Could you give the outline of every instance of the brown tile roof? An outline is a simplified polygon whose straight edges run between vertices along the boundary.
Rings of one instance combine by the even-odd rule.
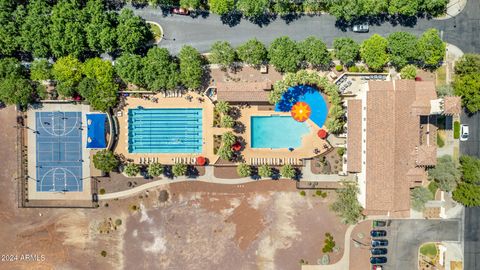
[[[421,184],[422,182],[427,181],[427,173],[425,169],[424,168],[416,167],[415,168],[411,168],[406,174],[406,177],[411,186],[417,186]]]
[[[366,170],[367,196],[366,207],[367,213],[389,213],[393,216],[404,216],[408,214],[410,209],[410,188],[411,184],[406,174],[411,169],[417,167],[416,160],[417,154],[415,148],[420,144],[419,135],[419,113],[426,112],[428,116],[430,109],[429,99],[436,99],[434,84],[429,82],[421,82],[398,80],[394,82],[381,82],[373,81],[369,82],[369,90],[367,94],[367,116]]]
[[[347,171],[352,172],[360,172],[362,163],[362,100],[349,100],[347,103],[347,124],[348,128],[347,133]]]
[[[436,155],[437,153],[437,149],[435,145],[421,145],[417,147],[416,164],[418,166],[435,166],[436,164],[437,159]]]
[[[269,91],[266,90],[272,90],[272,83],[267,81],[263,82],[219,82],[216,84],[217,90],[217,99],[232,102],[267,102],[268,100]]]
[[[461,97],[453,96],[449,97],[444,97],[444,114],[451,115],[449,114],[453,114],[457,115],[461,113]]]

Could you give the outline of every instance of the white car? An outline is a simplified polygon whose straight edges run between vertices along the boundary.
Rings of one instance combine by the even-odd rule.
[[[369,27],[368,23],[362,23],[364,24],[359,24],[353,25],[353,32],[364,33],[365,33],[369,32]]]
[[[467,125],[461,125],[461,128],[460,141],[467,141],[469,136],[469,126]]]

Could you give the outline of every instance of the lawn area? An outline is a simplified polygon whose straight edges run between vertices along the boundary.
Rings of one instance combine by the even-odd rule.
[[[437,145],[440,149],[441,148],[445,146],[445,143],[444,134],[441,134],[439,131],[437,134]]]
[[[161,38],[163,33],[162,32],[161,28],[157,25],[152,23],[148,23],[150,27],[150,31],[151,31],[154,38],[155,42],[159,42]]]
[[[446,83],[446,66],[444,65],[440,67],[439,67],[436,72],[436,87],[447,84]]]
[[[460,122],[456,121],[454,123],[454,139],[459,139],[460,135]]]
[[[428,189],[432,194],[435,199],[436,191],[438,190],[438,186],[437,182],[433,181],[431,181],[428,186]]]
[[[420,247],[420,254],[424,255],[425,256],[429,257],[433,260],[436,257],[437,253],[437,249],[435,243],[426,243]]]

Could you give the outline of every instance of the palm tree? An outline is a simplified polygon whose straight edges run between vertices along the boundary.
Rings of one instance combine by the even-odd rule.
[[[280,170],[281,175],[285,178],[293,179],[295,176],[295,170],[291,165],[287,164],[283,166],[282,165],[281,172]]]
[[[225,132],[222,136],[222,141],[225,146],[231,146],[235,143],[236,139],[236,137],[233,133],[229,131],[230,132]]]
[[[247,177],[251,175],[251,166],[245,163],[240,163],[237,167],[237,174],[242,177]]]
[[[127,176],[132,177],[138,175],[140,172],[140,167],[137,165],[133,163],[129,163],[125,166],[124,171],[124,172]]]
[[[160,176],[163,172],[164,168],[162,164],[157,163],[153,163],[148,166],[148,174],[153,177],[155,177]]]
[[[225,160],[230,160],[233,156],[233,152],[231,148],[231,146],[224,145],[219,148],[218,153],[219,157]]]
[[[215,104],[215,109],[219,112],[225,114],[227,114],[230,110],[230,106],[228,102],[224,101],[217,101],[216,106]]]
[[[186,164],[181,163],[177,163],[172,166],[172,171],[174,175],[174,176],[178,177],[181,176],[186,175],[188,167]]]
[[[235,123],[235,121],[231,116],[227,115],[226,115],[221,118],[220,126],[224,128],[233,128],[233,127]]]
[[[267,177],[271,177],[272,173],[272,172],[271,168],[267,165],[263,164],[265,165],[261,165],[258,170],[258,174],[262,177],[269,178]]]

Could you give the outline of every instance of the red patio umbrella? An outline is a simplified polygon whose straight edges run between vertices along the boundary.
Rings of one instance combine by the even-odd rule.
[[[323,130],[325,129],[320,129],[317,133],[318,137],[322,138],[320,139],[325,139],[328,135],[327,131]]]
[[[207,160],[206,159],[206,158],[202,156],[198,156],[196,159],[196,161],[197,165],[202,166],[204,166],[205,165]]]
[[[242,147],[242,145],[238,142],[236,142],[236,143],[232,145],[232,150],[235,151],[240,151]]]

